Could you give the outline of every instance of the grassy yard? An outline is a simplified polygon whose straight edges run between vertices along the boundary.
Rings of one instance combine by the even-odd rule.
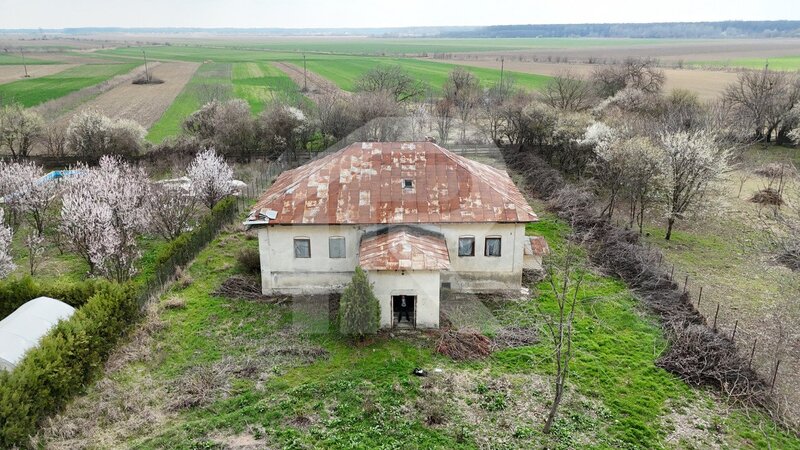
[[[314,333],[308,324],[327,320],[327,308],[321,317],[309,316],[307,310],[257,301],[222,297],[212,294],[225,279],[238,272],[234,256],[243,249],[258,246],[254,237],[232,226],[205,249],[154,307],[131,339],[110,360],[105,376],[43,429],[40,438],[51,448],[122,446],[128,448],[222,449],[231,444],[283,448],[535,448],[706,448],[710,446],[740,448],[800,448],[798,441],[776,429],[758,412],[749,415],[722,407],[710,394],[692,389],[653,363],[665,343],[660,331],[619,281],[589,272],[576,317],[575,358],[568,394],[551,437],[540,433],[549,398],[550,348],[546,342],[498,351],[485,360],[458,363],[432,352],[436,337],[427,332],[386,333],[357,346],[333,333]],[[555,304],[543,282],[533,288],[534,298],[486,304],[501,325],[540,325],[539,310],[551,315]],[[557,252],[561,250],[568,227],[547,215],[528,232],[546,236]],[[421,379],[410,373],[414,367],[443,371]]]
[[[27,79],[0,85],[0,97],[7,101],[13,101],[18,102],[27,107],[31,107],[105,81],[115,76],[127,73],[139,64],[88,64],[71,68],[55,74],[39,78]]]

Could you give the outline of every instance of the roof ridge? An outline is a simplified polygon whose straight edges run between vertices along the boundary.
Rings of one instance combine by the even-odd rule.
[[[503,198],[513,203],[516,207],[520,207],[517,201],[510,198],[507,193],[504,193],[497,189],[495,185],[489,181],[475,173],[463,162],[466,158],[440,146],[435,143],[431,143],[435,146],[442,150],[442,153],[473,175],[477,176],[486,184]],[[501,172],[500,170],[479,161],[470,160],[471,162],[482,165],[487,168],[509,177],[508,172]],[[522,205],[524,206],[528,206],[528,208],[521,208],[523,211],[531,207],[528,205]]]

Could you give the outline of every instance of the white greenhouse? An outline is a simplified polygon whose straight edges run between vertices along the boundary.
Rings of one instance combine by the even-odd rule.
[[[60,320],[69,318],[75,312],[74,308],[58,300],[46,297],[39,297],[25,303],[4,319],[0,321],[0,369],[11,370],[20,362],[28,350],[38,345],[40,339],[50,331]]]

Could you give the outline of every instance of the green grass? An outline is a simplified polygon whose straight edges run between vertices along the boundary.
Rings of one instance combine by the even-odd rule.
[[[233,83],[235,96],[246,100],[249,104],[253,113],[258,114],[264,110],[266,104],[274,100],[284,100],[292,104],[303,102],[305,97],[299,92],[299,88],[290,77],[280,70],[268,63],[248,62],[250,63],[237,63],[233,65]]]
[[[171,105],[151,127],[148,132],[147,138],[149,142],[158,143],[168,137],[177,135],[185,118],[200,108],[207,99],[204,93],[209,89],[232,90],[231,64],[222,63],[207,63],[201,65],[179,95],[175,99]]]
[[[271,365],[256,362],[259,377],[233,375],[227,393],[206,406],[190,408],[148,428],[123,431],[114,437],[130,448],[220,448],[220,442],[236,435],[268,439],[261,444],[279,448],[435,448],[478,449],[478,439],[505,431],[502,448],[566,448],[628,449],[663,448],[670,428],[663,418],[674,409],[705,405],[711,426],[702,435],[726,448],[800,448],[797,439],[774,427],[761,413],[724,412],[706,392],[694,390],[654,364],[666,343],[660,330],[620,281],[589,272],[581,293],[575,324],[575,352],[567,396],[551,436],[541,435],[541,421],[522,418],[517,401],[532,402],[543,412],[549,397],[547,390],[525,380],[545,379],[552,373],[551,348],[545,339],[537,345],[499,351],[485,360],[457,363],[432,352],[433,341],[384,335],[359,346],[334,334],[286,335],[289,326],[299,318],[288,308],[261,302],[225,299],[211,294],[224,279],[236,272],[234,256],[243,248],[255,248],[258,242],[237,231],[227,231],[209,245],[187,269],[191,282],[171,289],[163,298],[185,298],[186,308],[162,311],[166,327],[155,337],[153,358],[131,363],[110,377],[121,391],[141,389],[143,375],[157,386],[173,386],[187,374],[224,361],[258,361],[261,349],[298,338],[303,345],[325,349],[328,356],[308,364],[278,360]],[[540,326],[539,311],[554,314],[554,300],[545,283],[538,284],[533,300],[500,304],[495,311],[501,323],[524,322]],[[458,390],[433,397],[426,380],[410,375],[414,367],[439,368],[463,381],[468,397]],[[528,233],[546,236],[555,252],[563,251],[568,226],[546,214],[539,223],[528,226]],[[442,425],[427,426],[419,405],[439,399],[446,419]],[[466,419],[466,411],[476,409],[484,415],[477,423]],[[508,391],[496,389],[496,380],[512,380]],[[84,404],[95,404],[96,389],[92,387]],[[311,418],[308,425],[297,425],[296,418]],[[120,421],[105,421],[105,427],[116,427]],[[98,402],[121,401],[98,397]]]
[[[800,56],[780,56],[782,57],[764,58],[739,58],[726,60],[708,61],[696,61],[689,63],[691,65],[705,67],[723,67],[757,69],[763,69],[768,62],[770,70],[794,71],[800,69]]]
[[[56,64],[56,62],[44,60],[32,57],[31,55],[27,55],[23,58],[20,54],[16,53],[0,53],[0,65],[21,65],[25,63],[29,65],[35,65]]]
[[[35,106],[50,100],[58,98],[79,90],[105,81],[115,76],[127,73],[137,66],[137,64],[93,64],[74,67],[55,74],[43,77],[22,80],[0,85],[0,98],[7,102],[18,102],[26,107]]]

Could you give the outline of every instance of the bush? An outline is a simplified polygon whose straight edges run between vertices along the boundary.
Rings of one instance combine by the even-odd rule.
[[[0,319],[4,318],[29,300],[43,296],[54,298],[77,308],[81,306],[99,290],[112,284],[104,279],[92,279],[76,283],[67,283],[59,282],[49,285],[37,284],[29,275],[18,279],[11,279],[0,283]]]
[[[30,435],[34,434],[37,423],[43,418],[60,410],[67,401],[83,389],[86,384],[93,379],[118,340],[138,315],[136,293],[128,286],[108,284],[100,288],[69,320],[60,322],[40,343],[36,348],[31,349],[13,371],[0,373],[0,444],[4,448],[27,443]]]
[[[259,274],[261,269],[260,266],[260,255],[257,249],[243,249],[238,252],[236,256],[239,268],[243,273],[250,274]]]
[[[380,322],[380,306],[364,271],[357,266],[351,282],[345,289],[341,297],[339,309],[340,332],[345,335],[356,337],[363,340],[364,336],[377,333]]]

